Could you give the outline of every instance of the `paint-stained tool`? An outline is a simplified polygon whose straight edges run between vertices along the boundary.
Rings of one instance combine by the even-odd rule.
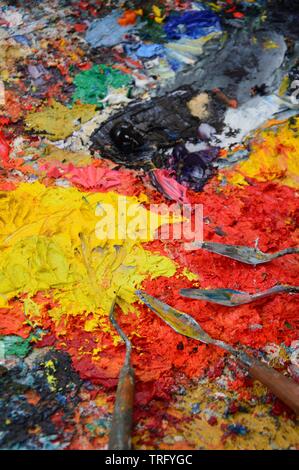
[[[207,344],[212,344],[221,348],[227,351],[234,356],[239,363],[246,368],[252,377],[258,380],[268,387],[271,391],[294,411],[299,416],[299,385],[289,378],[283,375],[242,351],[237,350],[228,344],[222,341],[213,339],[204,331],[194,318],[185,313],[179,311],[142,291],[137,291],[136,293],[140,300],[144,303],[165,322],[178,333],[197,340]]]
[[[290,254],[294,254],[299,253],[299,248],[297,247],[286,248],[275,253],[265,253],[261,251],[257,248],[253,248],[245,246],[224,244],[213,242],[204,242],[198,243],[197,242],[190,244],[190,249],[196,249],[201,248],[212,253],[214,253],[233,259],[246,264],[253,265],[257,265],[269,262],[277,258]]]
[[[276,285],[276,286],[255,294],[251,294],[246,292],[223,288],[215,289],[205,289],[207,290],[192,288],[181,289],[180,294],[185,297],[198,300],[201,300],[226,306],[233,307],[250,303],[263,298],[281,293],[291,293],[289,294],[299,293],[299,286],[281,285]]]
[[[132,346],[130,341],[119,325],[114,315],[116,298],[111,307],[109,318],[112,324],[126,345],[126,352],[124,364],[120,372],[116,394],[116,398],[109,440],[109,450],[131,450],[131,439],[132,421],[134,397],[134,387],[135,383],[134,378],[134,371],[131,365],[131,354]]]

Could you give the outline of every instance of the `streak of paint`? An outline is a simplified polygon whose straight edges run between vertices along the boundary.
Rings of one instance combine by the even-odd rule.
[[[166,21],[164,28],[165,31],[169,40],[177,40],[183,38],[191,38],[196,39],[202,36],[206,36],[212,33],[221,31],[221,26],[218,16],[206,9],[201,10],[203,11],[187,11],[180,15],[171,15]]]
[[[76,130],[80,128],[82,124],[90,120],[95,114],[95,106],[88,104],[75,103],[72,109],[66,107],[58,102],[54,101],[50,106],[42,108],[42,110],[38,112],[33,112],[27,115],[26,120],[26,124],[28,128],[40,133],[47,137],[52,141],[64,139],[72,134]]]
[[[57,384],[57,380],[55,376],[56,368],[53,360],[48,360],[48,361],[44,363],[44,365],[46,372],[46,376],[49,387],[52,392],[55,391],[56,391]]]

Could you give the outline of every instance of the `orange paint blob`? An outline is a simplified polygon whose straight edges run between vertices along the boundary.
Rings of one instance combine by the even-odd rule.
[[[132,10],[126,10],[123,15],[123,16],[118,19],[118,21],[119,25],[123,26],[134,25],[136,22],[137,18],[137,14]]]

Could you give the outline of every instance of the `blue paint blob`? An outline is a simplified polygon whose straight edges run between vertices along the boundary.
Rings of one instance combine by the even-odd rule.
[[[229,432],[233,433],[233,434],[245,436],[249,431],[247,427],[239,424],[230,424],[232,425],[228,425],[228,428]]]
[[[140,58],[151,58],[164,55],[165,50],[164,47],[158,44],[143,44],[137,49],[136,56]]]
[[[57,401],[62,405],[66,405],[67,401],[67,397],[61,394],[62,393],[57,393],[56,396]]]
[[[213,33],[221,31],[221,27],[219,17],[209,10],[205,9],[200,11],[187,11],[181,15],[172,14],[167,20],[164,29],[168,40],[177,40],[184,38],[196,39],[207,35]]]
[[[192,405],[191,412],[192,414],[196,414],[200,413],[201,409],[200,411],[200,404],[198,403],[196,403]]]
[[[30,46],[31,44],[31,42],[27,36],[21,35],[15,35],[11,37],[20,44],[26,46]]]
[[[169,64],[170,65],[172,70],[175,72],[179,71],[182,67],[182,63],[178,60],[173,58],[168,55],[167,59]]]

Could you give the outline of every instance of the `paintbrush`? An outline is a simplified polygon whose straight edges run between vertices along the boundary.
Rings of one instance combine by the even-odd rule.
[[[130,341],[117,322],[114,315],[116,297],[114,300],[110,311],[109,318],[112,324],[126,345],[126,352],[124,364],[120,372],[118,384],[116,393],[116,397],[109,439],[108,450],[131,450],[131,437],[134,393],[134,371],[131,365],[131,354],[132,346]]]
[[[245,246],[224,244],[213,242],[202,242],[198,243],[196,242],[189,245],[191,249],[196,249],[201,248],[207,251],[221,255],[238,261],[246,264],[253,265],[257,265],[269,262],[275,259],[286,255],[295,253],[299,253],[299,248],[295,247],[287,248],[279,251],[275,253],[268,254],[261,251],[257,248],[253,248]]]
[[[137,291],[136,293],[140,300],[144,303],[165,322],[178,333],[197,340],[207,344],[212,344],[218,346],[232,354],[242,366],[246,368],[252,377],[258,380],[268,387],[271,391],[294,411],[299,416],[299,385],[292,380],[254,358],[241,351],[237,350],[225,342],[211,338],[192,317],[185,313],[179,311],[142,291]]]
[[[206,290],[190,288],[182,289],[180,290],[180,294],[185,297],[193,299],[206,301],[230,307],[233,307],[253,302],[257,300],[265,298],[269,296],[285,292],[290,293],[299,293],[299,287],[286,285],[277,285],[262,292],[254,294],[250,294],[246,292],[229,289],[222,288],[218,289],[208,289]]]

